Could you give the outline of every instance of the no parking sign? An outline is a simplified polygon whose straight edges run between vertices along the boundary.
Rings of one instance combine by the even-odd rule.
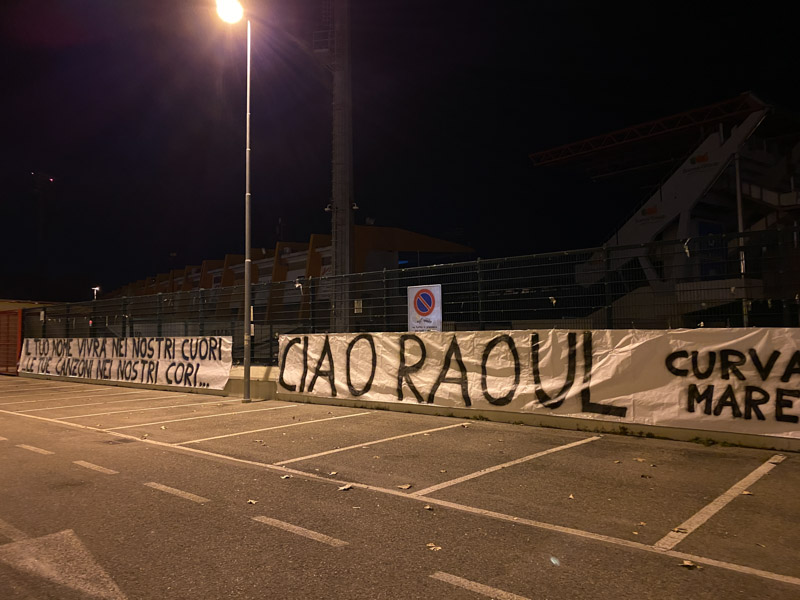
[[[423,286],[411,286],[407,287],[408,307],[408,331],[426,331],[431,330],[442,331],[441,302],[441,284]]]

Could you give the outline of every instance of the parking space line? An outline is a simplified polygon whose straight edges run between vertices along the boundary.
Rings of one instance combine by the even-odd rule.
[[[779,464],[785,459],[784,455],[776,454],[767,461],[699,511],[682,524],[675,528],[653,545],[657,548],[664,550],[670,550],[703,524],[749,487]]]
[[[568,449],[601,439],[601,436],[595,436],[584,439],[564,445],[556,447],[508,462],[490,467],[461,477],[434,485],[411,494],[417,496],[423,496],[439,490],[509,467],[526,462],[530,460]]]
[[[4,406],[20,404],[31,403],[35,403],[39,402],[48,401],[48,399],[39,399],[37,400],[28,400],[9,402],[4,403],[0,403],[0,406]]]
[[[691,560],[696,563],[793,585],[800,586],[800,578],[788,576],[704,557],[686,554],[672,550],[665,550],[641,543],[547,523],[447,501],[436,498],[410,495],[393,489],[325,477],[295,469],[204,450],[197,448],[179,446],[154,440],[144,440],[129,434],[109,432],[113,435],[142,443],[213,458],[224,461],[280,471],[287,474],[332,485],[340,485],[348,483],[355,489],[361,489],[403,498],[413,501],[435,505],[469,514],[477,515],[497,520],[563,534],[658,555]],[[50,418],[33,415],[28,415],[0,409],[0,413],[33,419],[60,425],[65,425],[88,431],[105,433],[107,430],[85,425],[60,421]]]
[[[450,584],[459,587],[499,600],[529,600],[528,598],[515,594],[491,587],[443,572],[437,572],[429,576],[430,577]]]
[[[272,410],[274,410],[294,407],[296,405],[284,405],[280,406],[259,409],[217,414],[168,420],[163,421],[140,424],[123,426],[104,429],[99,429],[102,431],[113,431],[132,428],[143,427],[154,425],[184,421],[237,415],[242,414]]]
[[[274,463],[274,465],[279,466],[311,459],[327,455],[368,446],[399,439],[458,427],[462,427],[462,423],[457,423],[452,425],[410,433],[372,441],[341,448],[335,449],[301,457],[291,459]]]
[[[99,416],[104,416],[123,413],[148,411],[153,410],[161,410],[175,408],[213,404],[218,404],[242,402],[238,399],[224,401],[218,400],[195,403],[191,403],[178,405],[173,405],[162,407],[153,407],[105,412],[106,413],[97,413],[74,416],[56,417],[61,420],[84,418]]]
[[[316,541],[335,547],[341,547],[349,544],[348,542],[341,540],[295,525],[282,521],[263,516],[251,517],[254,520]]]
[[[118,472],[107,468],[84,461],[73,461],[74,464],[109,475],[118,474]]]
[[[62,406],[41,408],[21,410],[16,411],[22,413],[37,412],[51,410],[82,407],[86,406],[105,405],[119,403],[153,400],[172,399],[172,397],[168,398],[162,398],[158,396],[153,397],[135,398],[105,402],[90,403]],[[181,396],[189,396],[189,394],[184,394]]]
[[[213,440],[243,435],[278,429],[298,426],[339,419],[372,414],[371,412],[364,412],[360,413],[357,413],[326,418],[293,423],[282,425],[246,431],[229,434],[210,437],[176,443],[177,446],[196,443]]]
[[[21,541],[26,539],[29,537],[25,533],[6,522],[0,519],[0,535],[4,536],[10,539],[14,542]]]
[[[17,444],[16,447],[24,449],[41,454],[46,455],[52,455],[56,453],[46,450],[37,447],[24,444]]]
[[[201,504],[210,502],[211,500],[197,495],[164,485],[154,482],[148,482],[143,484],[143,485],[192,501]]]
[[[64,391],[50,392],[52,391],[45,392],[41,392],[37,390],[31,392],[43,395],[59,397],[59,396],[72,397],[84,395],[97,396],[102,396],[105,390],[99,389],[89,389],[87,390],[78,390]],[[31,393],[15,393],[13,394],[6,395],[6,397],[30,397]]]

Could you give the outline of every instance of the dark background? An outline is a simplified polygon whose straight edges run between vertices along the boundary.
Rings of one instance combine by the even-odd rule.
[[[493,257],[586,247],[602,243],[642,198],[640,189],[621,194],[571,176],[534,168],[528,153],[708,104],[751,90],[764,100],[792,110],[798,109],[797,12],[767,3],[740,9],[730,3],[652,3],[623,8],[611,3],[351,0],[352,70],[356,221],[413,230],[472,246],[476,256]],[[143,277],[243,251],[245,26],[221,23],[212,1],[6,0],[0,9],[2,67],[0,125],[0,298],[55,300],[90,299],[94,284],[108,291]],[[253,247],[273,247],[277,238],[304,242],[311,233],[329,233],[331,126],[330,74],[319,64],[309,46],[318,18],[319,0],[260,0],[246,4],[253,22],[252,127]]]

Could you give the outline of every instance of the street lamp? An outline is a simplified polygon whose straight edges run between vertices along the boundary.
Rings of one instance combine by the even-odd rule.
[[[250,403],[250,368],[252,315],[251,300],[251,248],[250,169],[250,97],[251,31],[250,19],[247,19],[247,60],[246,93],[246,153],[245,176],[245,227],[244,302],[244,329],[243,333],[244,351],[244,368],[243,403]],[[236,0],[217,0],[217,12],[222,20],[231,24],[236,23],[242,19],[244,12],[242,5]]]

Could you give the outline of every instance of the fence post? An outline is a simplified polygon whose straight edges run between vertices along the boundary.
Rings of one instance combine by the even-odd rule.
[[[316,333],[315,324],[315,312],[316,296],[317,292],[316,290],[317,284],[315,279],[312,275],[309,279],[309,309],[310,333]]]
[[[157,337],[162,337],[162,294],[160,291],[157,295],[156,320],[157,332]]]
[[[384,330],[387,331],[389,330],[387,319],[388,319],[388,293],[386,275],[386,268],[384,267],[382,271],[382,278],[383,300],[383,320]]]
[[[610,279],[611,275],[609,249],[606,244],[603,247],[603,262],[605,271],[605,275],[603,279],[605,312],[606,329],[613,329],[613,303],[610,291]]]
[[[478,316],[479,330],[484,330],[483,307],[483,298],[484,294],[483,287],[483,279],[481,265],[481,259],[479,256],[476,261],[478,292]]]

